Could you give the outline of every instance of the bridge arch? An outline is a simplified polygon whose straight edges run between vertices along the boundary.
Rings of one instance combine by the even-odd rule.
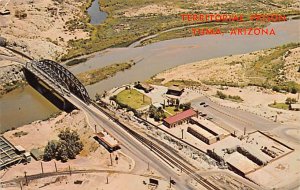
[[[51,79],[55,81],[59,85],[82,100],[86,103],[90,104],[90,98],[88,93],[86,89],[83,84],[79,81],[73,73],[72,73],[66,68],[60,64],[55,62],[51,60],[43,59],[45,60],[36,61],[32,61],[31,64],[36,67],[45,74]]]

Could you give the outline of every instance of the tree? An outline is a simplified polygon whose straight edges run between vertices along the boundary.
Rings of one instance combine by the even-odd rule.
[[[296,94],[298,91],[296,87],[292,87],[291,89],[291,93],[294,94]]]
[[[278,92],[280,91],[280,88],[277,86],[273,86],[272,90]]]
[[[82,149],[83,149],[83,145],[77,132],[76,131],[72,131],[68,128],[59,133],[58,138],[59,136],[59,141],[50,141],[45,148],[44,153],[44,160],[48,161],[54,158],[63,162],[65,162],[69,159],[75,159],[77,154],[79,154]]]
[[[217,96],[222,99],[226,99],[227,97],[227,95],[226,95],[222,92],[221,91],[217,91]]]
[[[292,98],[288,97],[285,102],[285,104],[291,105],[292,104],[297,103],[297,100],[294,98]]]
[[[49,161],[54,158],[55,158],[56,154],[57,146],[57,141],[51,140],[53,141],[49,141],[44,150],[44,160]]]

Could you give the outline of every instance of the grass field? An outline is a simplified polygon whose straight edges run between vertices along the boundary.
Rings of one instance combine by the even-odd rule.
[[[119,93],[116,98],[119,103],[125,104],[134,109],[138,109],[151,104],[151,98],[145,95],[134,89],[127,89],[129,90],[124,90]]]
[[[175,106],[167,106],[166,105],[165,110],[172,115],[174,115],[178,113],[182,112],[182,109],[178,109],[178,111],[175,111]]]
[[[270,104],[267,106],[274,108],[280,109],[289,110],[289,105],[284,103],[279,103],[273,104],[274,103]]]
[[[106,66],[102,68],[96,69],[81,73],[77,75],[78,79],[85,85],[91,85],[96,83],[100,81],[110,77],[114,75],[118,72],[123,71],[132,67],[134,64],[133,62],[127,62],[125,63],[119,63]]]
[[[275,2],[279,5],[286,8],[279,8],[266,3],[261,3],[255,0],[253,1],[244,0],[234,3],[227,1],[221,3],[217,0],[200,3],[196,1],[170,0],[154,0],[150,1],[146,0],[109,0],[111,1],[100,0],[101,9],[109,15],[103,24],[93,25],[89,24],[89,18],[85,17],[79,20],[70,21],[67,25],[68,29],[84,28],[84,30],[90,33],[90,39],[80,39],[68,41],[70,48],[66,54],[61,57],[62,61],[82,55],[88,54],[111,47],[124,47],[143,37],[158,33],[165,30],[173,28],[198,23],[191,23],[183,22],[180,17],[180,13],[184,12],[195,13],[207,13],[215,11],[238,14],[247,14],[256,12],[260,12],[265,14],[274,12],[287,15],[296,14],[300,13],[291,8],[296,0],[292,0],[284,1],[282,0]],[[184,31],[179,33],[175,33],[170,35],[172,38],[183,37],[188,34]],[[87,0],[87,5],[81,8],[86,11],[87,6],[91,4],[91,0]],[[127,13],[139,13],[132,16],[126,16]],[[163,40],[167,38],[164,36],[159,36],[158,39]],[[154,9],[153,6],[159,7]]]

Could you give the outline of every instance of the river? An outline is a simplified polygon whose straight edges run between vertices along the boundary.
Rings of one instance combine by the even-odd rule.
[[[123,72],[118,73],[114,76],[98,83],[86,87],[93,98],[96,93],[101,93],[106,90],[128,83],[145,80],[158,73],[170,68],[187,63],[228,55],[241,54],[268,48],[272,48],[281,45],[293,42],[300,42],[300,20],[290,20],[285,22],[271,23],[267,28],[273,28],[276,32],[276,36],[231,36],[228,34],[224,34],[224,36],[202,36],[176,39],[164,41],[148,45],[143,47],[133,48],[129,47],[125,48],[119,48],[109,49],[98,53],[86,62],[72,67],[69,69],[75,74],[89,70],[105,66],[113,63],[134,60],[138,62],[137,64],[130,69]]]
[[[1,133],[9,129],[13,128],[29,123],[33,121],[47,119],[50,115],[59,111],[56,107],[52,104],[38,92],[28,85],[23,88],[19,88],[12,91],[0,98],[0,112],[1,110],[0,117],[0,133]]]
[[[270,48],[292,42],[299,42],[299,30],[300,20],[290,20],[286,22],[272,23],[267,28],[274,28],[276,32],[276,36],[231,36],[227,34],[223,36],[205,36],[185,38],[164,41],[137,48],[128,47],[126,48],[118,48],[108,49],[97,53],[86,62],[69,68],[74,74],[116,63],[130,60],[134,60],[138,63],[130,69],[119,73],[112,77],[93,85],[87,86],[87,89],[92,99],[96,93],[100,93],[111,88],[136,81],[143,81],[156,74],[170,68],[183,64],[222,56],[246,53],[263,49]],[[34,90],[30,86],[22,90],[18,89],[4,96],[0,100],[1,112],[1,131],[28,123],[35,120],[44,119],[58,110]]]
[[[92,4],[87,10],[87,12],[90,17],[91,18],[90,23],[94,25],[101,24],[107,17],[107,13],[104,12],[100,10],[99,1],[100,0],[93,0]]]

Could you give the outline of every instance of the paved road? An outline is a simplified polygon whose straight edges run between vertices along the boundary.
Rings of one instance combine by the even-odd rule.
[[[204,96],[201,97],[192,101],[192,106],[202,112],[208,114],[208,117],[213,117],[212,121],[213,121],[230,126],[234,129],[239,129],[237,130],[243,131],[245,126],[247,130],[256,130],[267,131],[272,130],[281,125],[278,123],[276,123],[260,116],[253,114],[249,112],[237,109],[222,106],[214,102],[213,102],[208,98]],[[202,106],[204,105],[200,105],[200,102],[204,102],[210,106],[207,107]]]

